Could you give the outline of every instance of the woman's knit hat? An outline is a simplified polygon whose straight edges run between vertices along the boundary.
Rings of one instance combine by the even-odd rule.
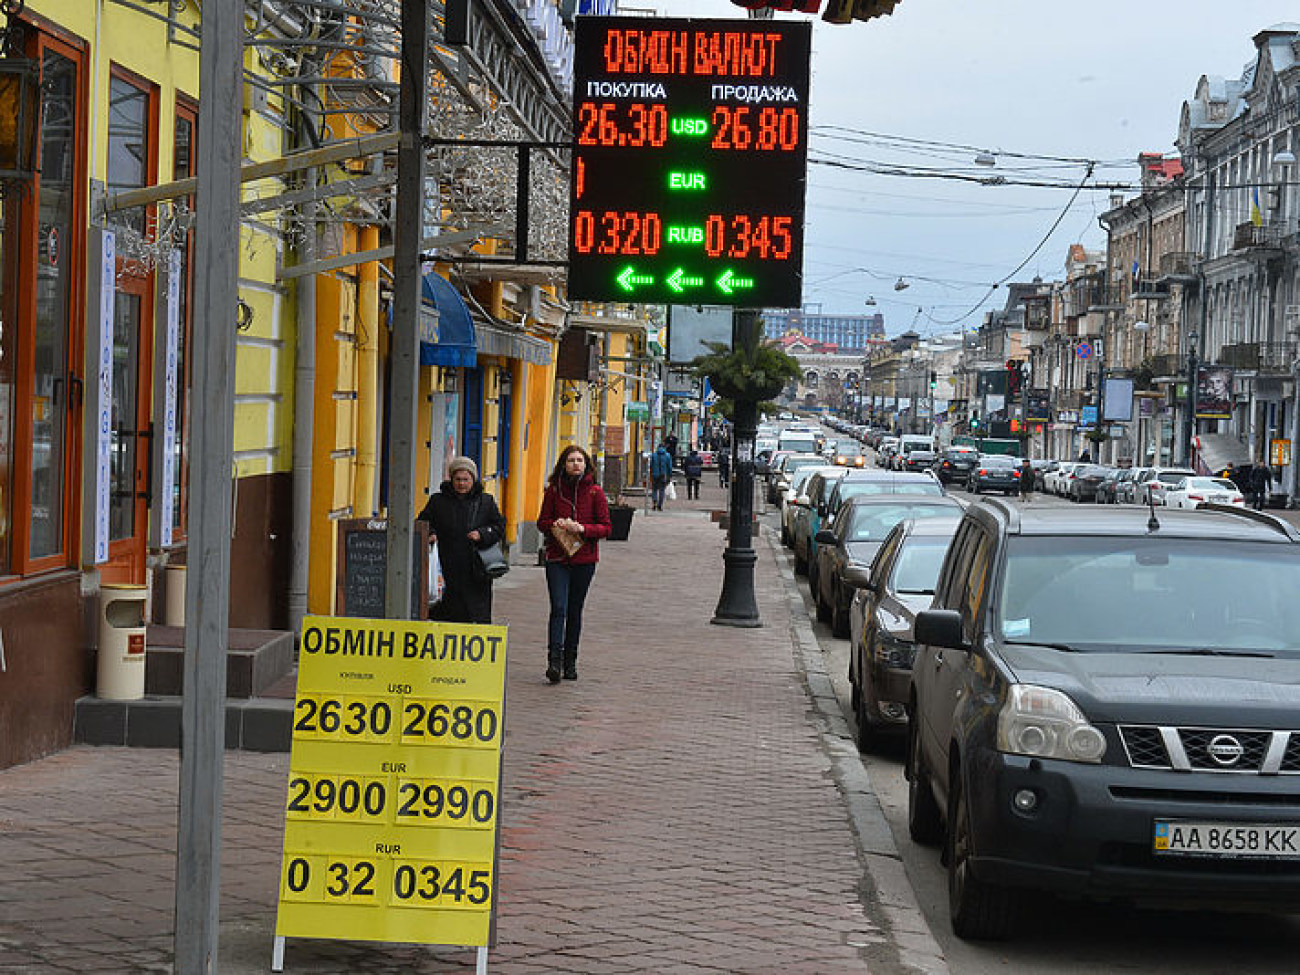
[[[469,471],[476,482],[479,479],[478,468],[476,464],[471,458],[464,456],[457,456],[450,461],[447,468],[447,475],[449,480],[452,477],[459,471]]]

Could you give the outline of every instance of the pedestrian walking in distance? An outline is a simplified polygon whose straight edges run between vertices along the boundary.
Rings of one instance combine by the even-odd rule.
[[[683,472],[685,477],[688,499],[699,499],[700,485],[704,467],[704,460],[696,447],[692,446],[689,453],[683,461]]]
[[[1035,474],[1030,458],[1023,458],[1019,468],[1019,489],[1021,502],[1031,502],[1034,489]]]
[[[562,451],[545,489],[536,527],[546,540],[544,551],[546,577],[550,604],[546,677],[553,685],[562,678],[576,681],[578,674],[576,666],[584,603],[598,563],[598,540],[610,536],[611,522],[607,497],[596,482],[591,457],[580,447],[571,444]],[[552,530],[569,539],[575,536],[581,543],[569,550]]]
[[[1250,486],[1251,490],[1250,499],[1254,508],[1258,510],[1263,510],[1267,504],[1268,496],[1271,490],[1272,478],[1270,469],[1264,463],[1256,463],[1250,473]]]
[[[652,505],[655,510],[662,510],[667,486],[671,478],[673,467],[672,457],[664,444],[660,444],[652,456],[650,462],[651,494]]]
[[[729,484],[730,464],[730,455],[729,450],[725,446],[717,456],[718,474],[720,487],[724,489],[728,488]]]
[[[435,604],[431,618],[446,622],[491,624],[493,579],[485,573],[475,550],[503,541],[505,533],[505,522],[492,495],[488,494],[478,476],[477,466],[471,458],[461,456],[452,459],[447,468],[448,478],[429,499],[416,519],[429,525],[429,540],[436,543],[446,585],[441,600]]]

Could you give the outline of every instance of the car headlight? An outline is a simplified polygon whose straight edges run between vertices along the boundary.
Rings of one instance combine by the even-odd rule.
[[[1082,712],[1069,696],[1055,689],[1035,685],[1012,684],[998,718],[997,748],[1005,753],[1098,764],[1106,752],[1105,738],[1098,729],[1089,723]]]

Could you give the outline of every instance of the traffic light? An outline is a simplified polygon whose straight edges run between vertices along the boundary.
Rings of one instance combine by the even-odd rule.
[[[1012,399],[1016,398],[1020,395],[1021,387],[1021,364],[1019,360],[1011,359],[1006,360],[1007,380],[1007,396]]]
[[[978,416],[973,416],[970,421],[970,426],[972,430],[978,430],[980,426],[980,420]]]
[[[929,387],[931,391],[935,390],[937,387],[937,374],[935,370],[931,370],[929,373]]]

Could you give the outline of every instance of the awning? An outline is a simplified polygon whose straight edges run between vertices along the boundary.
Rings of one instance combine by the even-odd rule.
[[[474,368],[477,364],[476,332],[469,309],[461,296],[450,282],[434,271],[423,277],[422,290],[420,364],[424,366],[441,366]],[[437,316],[425,316],[430,304]],[[431,329],[432,335],[424,334]]]
[[[537,365],[548,365],[551,361],[552,343],[519,331],[481,322],[476,327],[476,333],[479,344],[479,351],[485,355],[495,355],[518,360]]]

